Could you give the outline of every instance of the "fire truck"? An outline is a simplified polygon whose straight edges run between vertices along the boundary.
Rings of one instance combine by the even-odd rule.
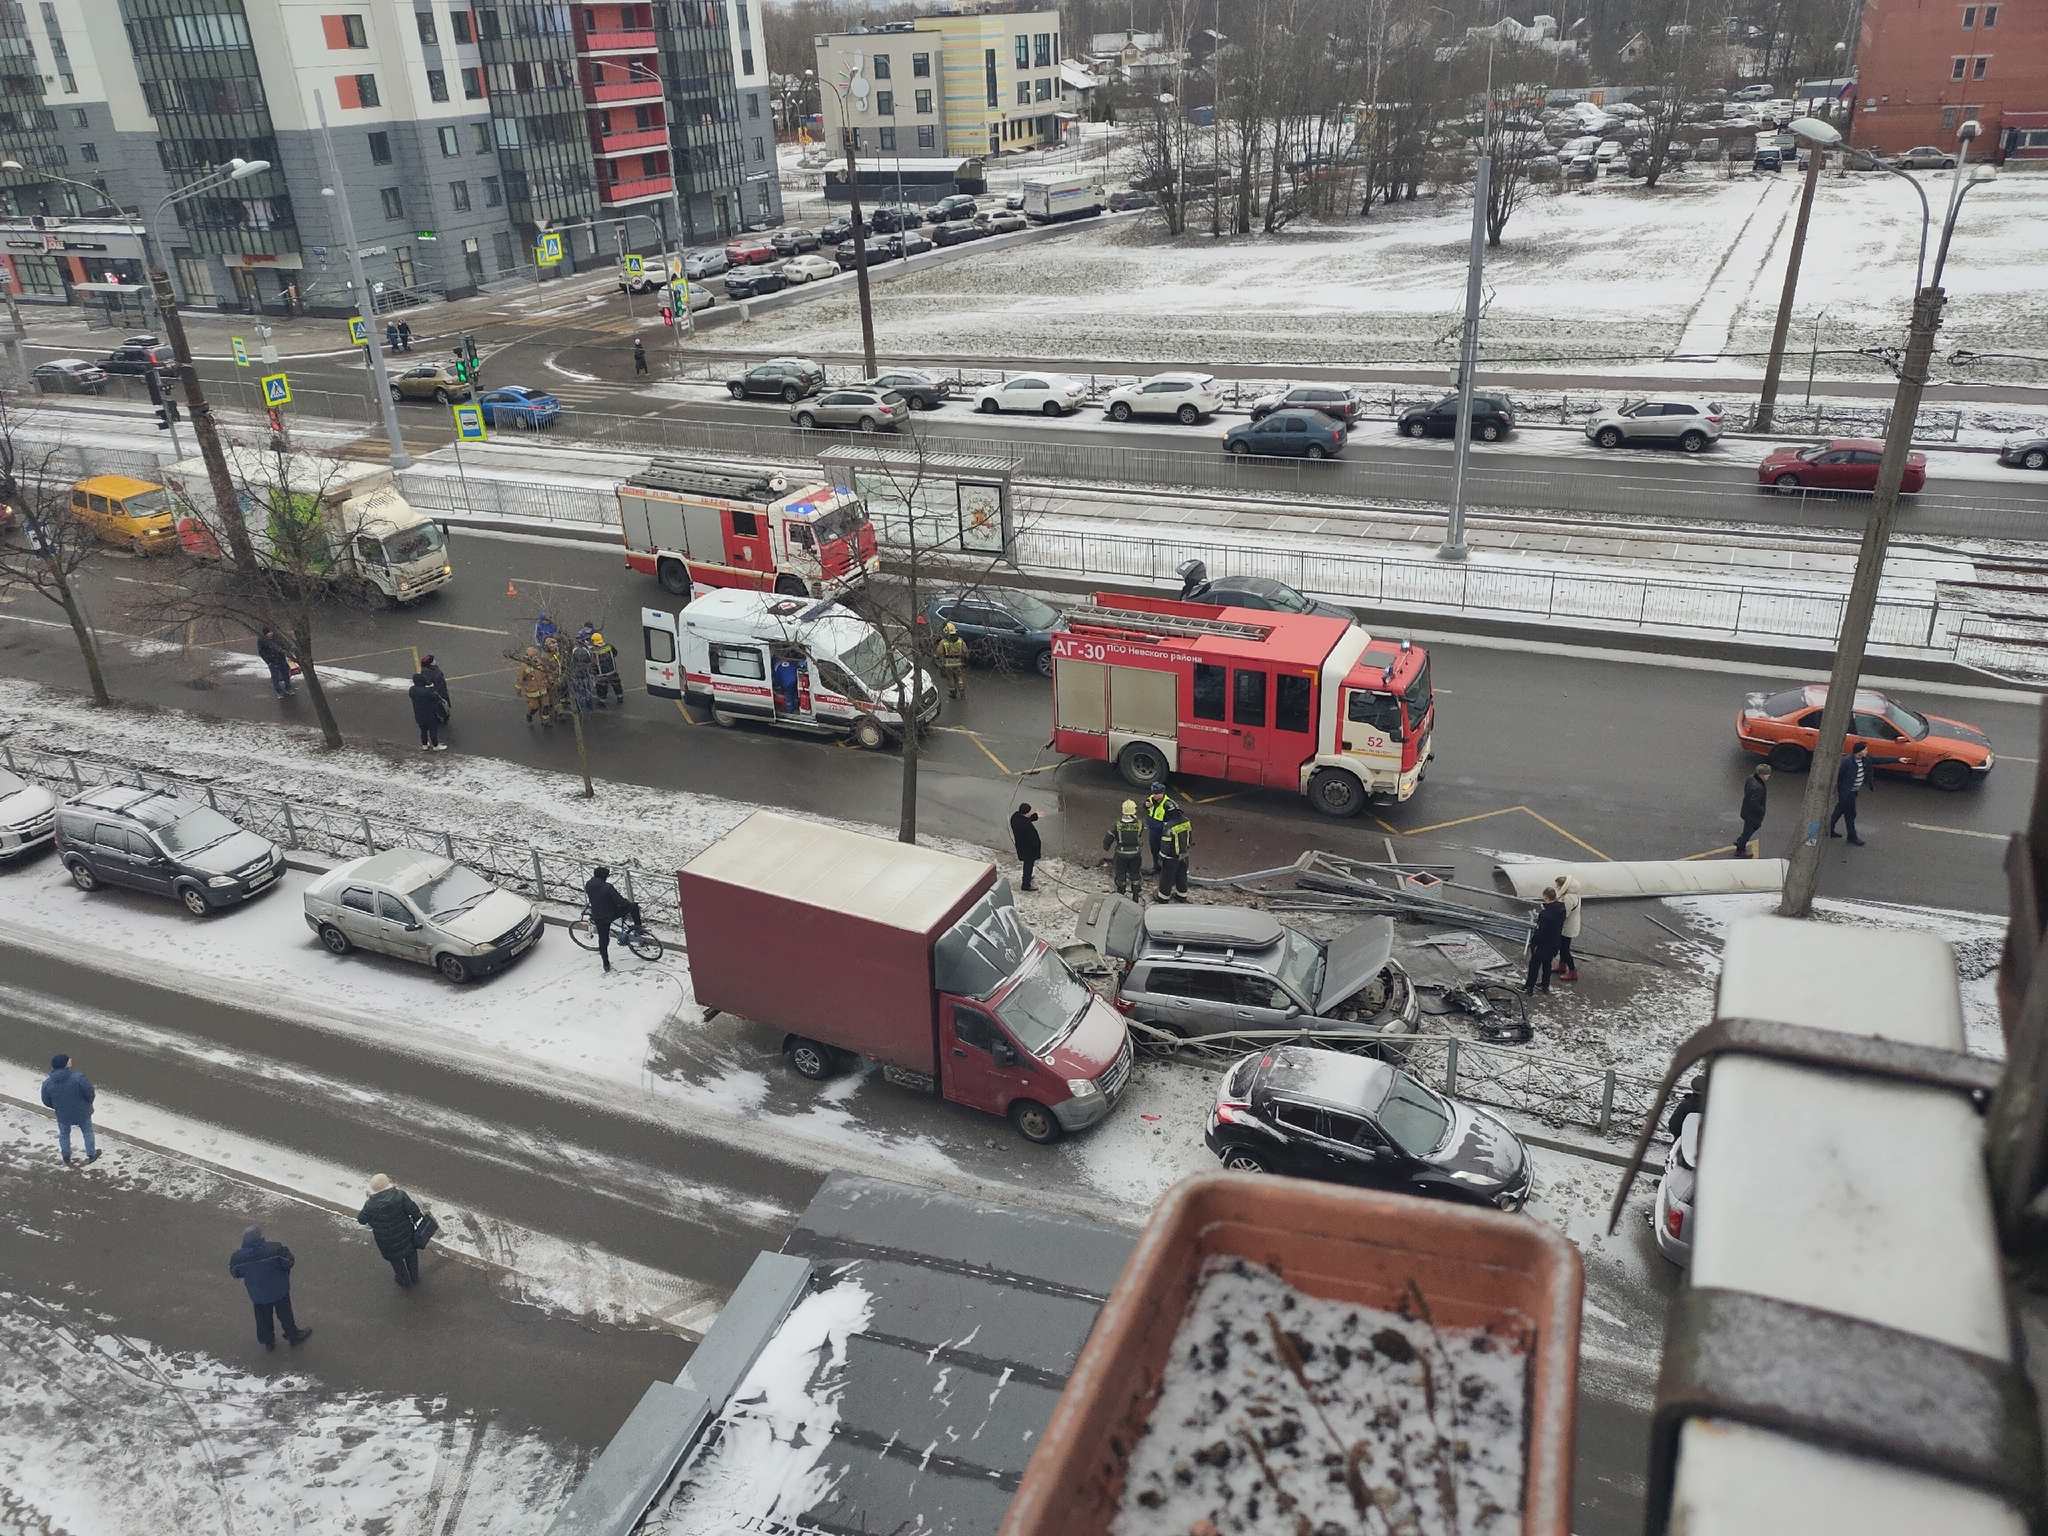
[[[799,482],[790,477],[682,461],[658,460],[619,488],[618,499],[629,568],[657,578],[664,589],[687,600],[700,588],[725,587],[821,598],[841,595],[864,580],[878,565],[876,533],[859,498],[825,481]]]
[[[1348,620],[1097,592],[1089,603],[1069,611],[1052,637],[1055,745],[1066,754],[1114,763],[1129,782],[1141,787],[1175,774],[1294,790],[1332,817],[1356,815],[1366,804],[1404,801],[1417,789],[1431,755],[1434,714],[1428,654],[1406,641],[1377,640]]]

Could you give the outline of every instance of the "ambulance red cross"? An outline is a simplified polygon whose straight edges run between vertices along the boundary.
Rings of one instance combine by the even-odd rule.
[[[1354,816],[1367,804],[1406,801],[1419,785],[1431,756],[1434,712],[1428,653],[1406,641],[1381,640],[1343,619],[1101,593],[1068,613],[1053,636],[1055,746],[1065,754],[1114,763],[1127,781],[1141,787],[1172,774],[1294,790],[1330,817]]]

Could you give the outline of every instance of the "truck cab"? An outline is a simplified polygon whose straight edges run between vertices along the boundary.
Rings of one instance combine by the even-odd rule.
[[[1408,643],[1373,639],[1343,679],[1337,736],[1341,758],[1349,760],[1369,784],[1391,787],[1393,799],[1405,800],[1413,793],[1432,754],[1434,707],[1428,654]]]

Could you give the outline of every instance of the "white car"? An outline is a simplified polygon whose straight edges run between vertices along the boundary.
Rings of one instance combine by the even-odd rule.
[[[1693,1237],[1693,1208],[1698,1162],[1698,1146],[1703,1120],[1699,1113],[1687,1114],[1668,1155],[1663,1176],[1659,1182],[1654,1215],[1656,1242],[1664,1257],[1681,1266],[1689,1266]]]
[[[304,893],[304,918],[330,953],[339,956],[359,948],[432,966],[451,982],[461,983],[503,967],[537,943],[544,923],[531,900],[499,888],[481,874],[440,855],[400,847],[344,863],[322,875]]]
[[[28,783],[9,771],[0,768],[0,861],[12,861],[54,840],[57,797],[47,789]]]
[[[807,253],[789,258],[781,264],[781,272],[791,283],[803,283],[818,279],[840,276],[841,269],[836,261],[816,253]]]
[[[1137,383],[1120,387],[1109,394],[1105,402],[1106,413],[1117,422],[1129,421],[1134,415],[1170,416],[1188,426],[1221,410],[1223,400],[1213,377],[1196,373],[1170,372],[1156,375]]]
[[[1021,374],[1000,384],[984,388],[978,392],[975,402],[977,410],[990,413],[1009,411],[1039,412],[1049,416],[1061,416],[1079,409],[1085,398],[1085,386],[1078,380],[1056,373]]]
[[[1603,448],[1612,449],[1629,443],[1674,444],[1687,453],[1700,453],[1721,437],[1723,416],[1721,404],[1684,397],[1655,397],[1602,410],[1585,425],[1584,436]]]

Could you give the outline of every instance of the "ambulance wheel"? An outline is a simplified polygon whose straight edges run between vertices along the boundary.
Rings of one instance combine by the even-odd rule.
[[[692,582],[687,568],[682,562],[671,559],[663,559],[658,563],[657,578],[662,588],[669,593],[689,599],[692,589]]]
[[[712,712],[712,719],[717,725],[729,729],[736,729],[740,723],[740,718],[733,714],[713,707]]]
[[[1356,816],[1362,809],[1366,800],[1364,788],[1355,776],[1343,770],[1326,768],[1317,771],[1310,780],[1307,796],[1314,808],[1325,815],[1337,818]]]
[[[1035,1145],[1049,1145],[1061,1139],[1063,1131],[1059,1121],[1050,1110],[1033,1101],[1018,1101],[1010,1108],[1009,1117],[1021,1136]]]
[[[878,750],[885,746],[888,738],[886,730],[878,720],[868,715],[862,715],[854,723],[849,734],[852,741],[859,747],[866,750]]]
[[[1164,755],[1157,747],[1145,742],[1131,742],[1119,753],[1118,766],[1121,775],[1133,786],[1147,788],[1155,782],[1163,781],[1169,771]]]
[[[798,1037],[791,1040],[786,1050],[792,1067],[800,1076],[813,1081],[820,1081],[832,1076],[835,1064],[834,1056],[830,1048],[805,1038]]]

